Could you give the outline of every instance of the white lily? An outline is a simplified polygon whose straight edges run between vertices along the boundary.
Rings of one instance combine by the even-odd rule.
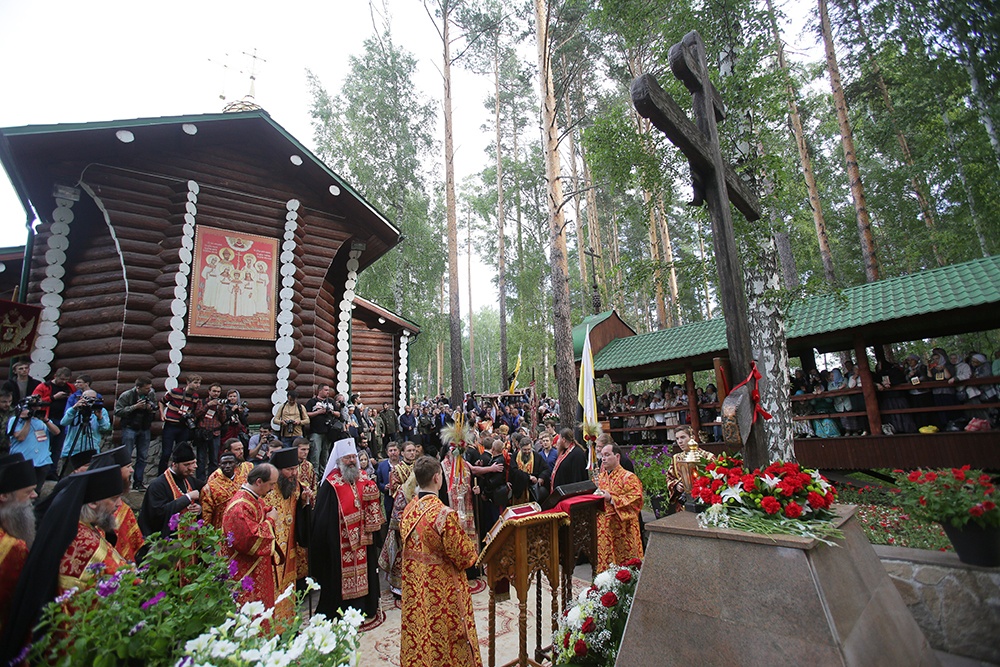
[[[740,504],[745,504],[741,496],[743,483],[739,481],[736,486],[728,487],[719,494],[723,501],[734,500]]]
[[[780,478],[774,477],[769,474],[763,474],[762,479],[769,489],[773,489],[780,482]]]

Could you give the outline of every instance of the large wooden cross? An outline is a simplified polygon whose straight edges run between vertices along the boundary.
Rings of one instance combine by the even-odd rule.
[[[690,164],[694,188],[693,206],[707,203],[712,223],[714,252],[718,268],[720,297],[726,324],[727,341],[734,378],[728,378],[731,386],[743,381],[750,372],[752,364],[747,308],[742,274],[729,205],[730,201],[750,222],[760,218],[759,202],[755,194],[723,159],[719,142],[717,123],[726,117],[721,96],[708,77],[704,44],[697,31],[692,31],[670,49],[669,60],[673,72],[692,94],[696,124],[691,122],[684,111],[660,86],[653,76],[647,74],[636,78],[631,87],[633,104],[640,115],[647,118],[683,152]],[[741,419],[741,436],[745,443],[745,457],[749,465],[767,464],[767,448],[762,429],[758,425],[751,429],[748,420]]]

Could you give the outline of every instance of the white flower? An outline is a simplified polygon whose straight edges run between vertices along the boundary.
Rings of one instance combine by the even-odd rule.
[[[275,600],[274,606],[276,606],[282,602],[287,599],[293,594],[294,590],[294,584],[290,584]]]
[[[715,469],[709,471],[707,471],[712,478],[715,479],[722,479],[725,477],[722,473]]]
[[[594,580],[594,585],[601,589],[605,589],[613,585],[614,581],[615,581],[614,576],[611,572],[606,570],[597,575]]]
[[[307,576],[305,579],[306,587],[307,592],[315,590],[320,590],[321,586],[314,580],[310,577]]]
[[[729,487],[722,491],[720,495],[723,500],[735,500],[740,504],[745,504],[741,496],[742,489],[743,485],[742,482],[738,482],[735,486]]]
[[[343,620],[355,628],[358,628],[364,621],[364,616],[356,609],[352,607],[342,614]]]
[[[575,629],[579,629],[580,625],[581,606],[575,606],[567,613],[566,621],[568,626]]]
[[[578,597],[578,601],[582,604],[587,600],[590,590],[589,588],[585,588],[580,591]]]
[[[253,601],[245,603],[241,608],[240,611],[241,614],[252,617],[260,614],[264,612],[265,608],[262,602],[258,601]]]
[[[240,658],[244,661],[249,662],[253,662],[262,661],[264,658],[262,651],[254,648],[255,649],[246,649],[241,651]]]
[[[321,654],[325,655],[330,653],[337,648],[337,639],[335,635],[331,633],[325,633],[314,637],[314,646]]]
[[[762,479],[769,489],[773,489],[780,481],[780,478],[773,477],[769,474],[763,474]]]
[[[233,654],[238,647],[236,643],[226,640],[218,640],[211,648],[210,656],[218,658],[224,658]]]
[[[223,633],[227,632],[237,624],[234,618],[230,617],[218,628],[212,628],[211,633],[216,635],[216,631]]]
[[[194,639],[188,641],[185,645],[185,652],[191,654],[203,653],[203,652],[207,651],[211,643],[210,635],[206,633]]]

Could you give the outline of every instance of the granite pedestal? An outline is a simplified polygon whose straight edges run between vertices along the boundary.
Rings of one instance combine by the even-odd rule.
[[[695,514],[684,512],[647,524],[650,543],[615,667],[648,667],[666,665],[747,665],[841,665],[846,666],[895,665],[918,666],[939,664],[932,650],[853,516],[854,506],[837,506],[838,523],[845,536],[835,548],[811,539],[788,536],[768,536],[727,530],[698,528]]]

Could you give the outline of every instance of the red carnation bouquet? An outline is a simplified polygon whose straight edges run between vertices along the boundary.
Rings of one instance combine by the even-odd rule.
[[[734,529],[767,534],[776,533],[806,536],[831,544],[830,539],[843,537],[830,520],[835,516],[830,509],[836,499],[836,491],[832,484],[816,470],[804,468],[793,462],[775,461],[763,469],[747,470],[739,456],[723,455],[695,471],[691,494],[704,509],[699,515],[700,525]]]
[[[638,581],[641,564],[640,559],[631,559],[619,565],[612,564],[609,568],[595,577],[593,586],[580,592],[574,605],[565,611],[553,636],[553,661],[555,665],[587,665],[610,667],[614,665]]]

